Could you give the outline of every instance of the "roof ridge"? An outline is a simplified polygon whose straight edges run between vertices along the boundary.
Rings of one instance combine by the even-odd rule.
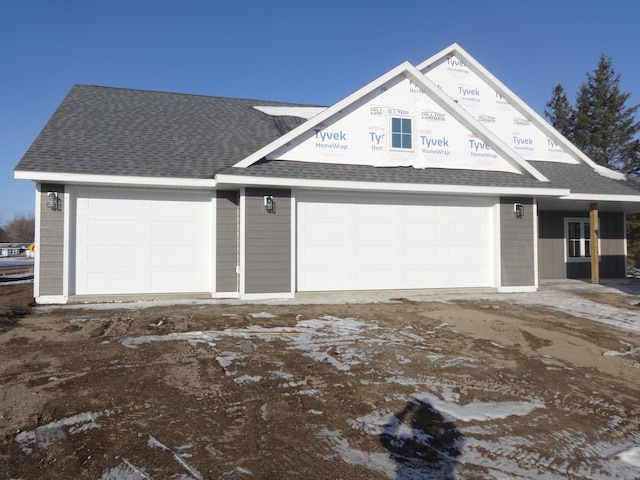
[[[72,88],[91,88],[109,90],[114,90],[147,93],[152,93],[165,95],[186,96],[214,99],[239,100],[249,102],[266,102],[280,104],[284,106],[322,107],[327,107],[325,105],[274,100],[250,98],[226,96],[201,94],[185,92],[175,92],[163,90],[156,90],[114,86],[91,84],[74,84]]]

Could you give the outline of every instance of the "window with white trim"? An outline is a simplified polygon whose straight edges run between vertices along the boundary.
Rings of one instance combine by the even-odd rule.
[[[391,148],[395,149],[408,150],[412,150],[412,121],[410,118],[392,117],[391,120]]]
[[[591,237],[590,222],[588,218],[565,218],[565,257],[568,262],[585,261],[590,261],[591,253]]]

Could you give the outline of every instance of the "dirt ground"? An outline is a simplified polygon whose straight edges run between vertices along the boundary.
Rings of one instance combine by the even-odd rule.
[[[253,304],[202,302],[159,306],[109,305],[99,308],[30,306],[32,285],[0,285],[0,479],[286,479],[290,478],[373,479],[640,478],[640,335],[549,308],[515,303],[499,293],[485,300],[399,298],[391,301],[354,304]],[[609,305],[640,325],[639,297],[612,292],[592,292],[575,298],[594,306]]]

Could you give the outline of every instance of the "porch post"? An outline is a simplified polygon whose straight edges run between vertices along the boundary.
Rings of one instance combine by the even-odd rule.
[[[590,244],[591,266],[591,277],[592,283],[600,283],[599,260],[599,236],[598,213],[598,207],[597,203],[590,203]]]

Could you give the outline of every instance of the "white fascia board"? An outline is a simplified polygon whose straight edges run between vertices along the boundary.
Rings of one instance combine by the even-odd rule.
[[[571,194],[561,197],[561,200],[574,200],[579,201],[602,202],[619,202],[636,203],[640,203],[640,195],[625,195],[603,194],[584,194]]]
[[[459,58],[481,78],[501,94],[500,95],[532,122],[536,126],[544,132],[555,142],[560,145],[565,149],[570,151],[581,160],[602,175],[607,176],[604,172],[596,170],[598,168],[601,170],[605,168],[598,165],[567,139],[497,78],[459,45],[454,43],[421,63],[416,67],[420,71],[444,57],[448,55],[455,55]],[[610,171],[609,175],[614,175],[618,173],[617,179],[625,179],[624,175],[609,169],[605,169]]]
[[[241,168],[245,168],[260,160],[277,149],[285,145],[304,133],[310,130],[366,95],[406,71],[412,65],[406,61],[401,64],[335,104],[327,108],[316,116],[267,145],[234,165],[234,167]]]
[[[480,195],[501,195],[551,197],[563,197],[571,194],[569,189],[530,188],[514,187],[480,186],[454,185],[371,182],[301,179],[295,179],[275,177],[256,177],[240,175],[217,175],[218,185],[269,187],[292,188],[301,188],[335,190],[420,193]]]
[[[199,179],[167,177],[151,177],[129,176],[60,173],[21,171],[14,171],[14,179],[32,180],[41,183],[45,182],[69,184],[115,185],[159,187],[198,188],[215,188],[216,184],[215,179]]]
[[[542,174],[486,127],[475,119],[472,115],[459,105],[450,97],[439,89],[435,83],[429,80],[418,68],[408,65],[406,74],[414,83],[429,92],[431,98],[469,130],[473,132],[486,143],[489,143],[493,149],[518,170],[527,172],[539,181],[544,182],[550,181]]]

